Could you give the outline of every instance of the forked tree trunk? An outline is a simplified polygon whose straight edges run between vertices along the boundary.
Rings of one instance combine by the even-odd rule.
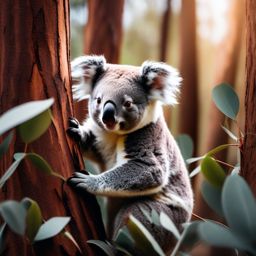
[[[28,101],[44,99],[53,97],[55,102],[52,108],[53,121],[48,131],[40,138],[28,146],[27,151],[38,153],[46,159],[55,171],[67,178],[75,171],[83,168],[83,162],[80,154],[76,146],[66,135],[68,117],[73,115],[72,110],[72,101],[69,72],[70,51],[69,0],[52,1],[40,0],[34,1],[24,0],[0,1],[0,114],[17,105]],[[71,221],[67,228],[75,238],[82,250],[83,255],[100,255],[85,242],[89,239],[101,239],[105,238],[100,212],[94,196],[87,194],[80,197],[67,185],[56,178],[41,173],[29,163],[25,161],[16,171],[14,175],[8,180],[4,188],[0,193],[1,200],[10,199],[20,200],[24,197],[29,197],[37,201],[42,210],[42,215],[45,220],[55,216],[71,216]],[[8,229],[6,240],[6,255],[79,255],[78,250],[69,240],[61,235],[37,244],[32,248],[25,239],[14,234]],[[7,154],[1,159],[0,170],[2,175],[12,163],[14,152],[24,152],[25,146],[16,134]]]
[[[246,85],[245,108],[246,113],[245,126],[245,134],[244,143],[242,149],[242,163],[241,174],[247,181],[251,187],[256,197],[256,168],[255,164],[256,156],[256,96],[255,92],[256,88],[256,18],[255,14],[256,8],[256,2],[252,0],[246,0],[246,26],[247,30],[246,43]]]
[[[198,90],[197,67],[197,61],[196,30],[196,17],[195,0],[183,0],[182,5],[180,21],[181,39],[181,61],[180,65],[181,75],[183,79],[182,86],[181,101],[179,107],[180,111],[179,128],[179,133],[185,133],[191,136],[193,140],[195,145],[197,145],[198,119]],[[196,146],[194,150],[196,154]]]
[[[88,21],[85,27],[84,53],[89,54],[104,55],[108,63],[113,63],[115,64],[119,62],[120,54],[121,50],[122,36],[122,18],[123,14],[124,0],[88,0]],[[85,118],[87,113],[87,101],[82,101],[75,103],[75,115],[78,120],[82,122]]]

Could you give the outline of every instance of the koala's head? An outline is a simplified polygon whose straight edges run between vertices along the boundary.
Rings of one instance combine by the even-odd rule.
[[[107,64],[104,56],[83,56],[74,60],[71,64],[72,72],[73,96],[75,100],[81,100],[89,97],[89,114],[98,125],[108,131],[123,134],[131,132],[144,126],[151,122],[155,122],[161,112],[161,108],[158,103],[168,104],[173,105],[177,103],[176,99],[179,90],[181,79],[177,70],[168,65],[163,63],[146,61],[140,67],[121,65]]]

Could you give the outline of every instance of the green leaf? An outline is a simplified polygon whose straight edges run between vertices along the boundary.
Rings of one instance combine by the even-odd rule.
[[[125,249],[132,252],[134,250],[134,246],[135,242],[131,236],[127,228],[128,227],[124,227],[120,229],[119,229],[117,234],[114,240],[117,245],[120,246]]]
[[[145,209],[142,207],[140,207],[140,209],[145,217],[146,217],[149,222],[152,223],[152,219],[149,212]]]
[[[228,224],[234,231],[249,240],[256,241],[256,224],[255,220],[256,210],[256,204],[255,199],[252,192],[247,184],[243,178],[238,175],[233,174],[229,176],[226,180],[223,187],[222,200],[222,208]]]
[[[149,232],[143,225],[143,224],[136,219],[136,218],[131,215],[128,220],[127,225],[127,227],[131,235],[135,242],[136,246],[143,254],[148,255],[158,255],[163,256],[165,255],[161,248],[154,238]]]
[[[159,215],[155,209],[152,209],[151,213],[151,217],[152,221],[155,225],[160,226],[161,225],[160,222]]]
[[[170,218],[163,212],[161,212],[160,215],[160,222],[162,226],[173,234],[177,239],[178,241],[180,238],[181,237],[179,232],[176,226]]]
[[[0,255],[2,254],[5,248],[5,243],[4,239],[6,227],[6,223],[3,223],[0,228]]]
[[[22,104],[11,109],[4,113],[0,118],[0,135],[9,130],[31,119],[40,114],[46,110],[49,109],[52,104],[53,104],[54,100],[52,98],[50,99],[39,101],[33,101],[26,103]]]
[[[193,248],[194,245],[198,243],[200,239],[198,235],[198,227],[201,222],[202,221],[194,221],[192,222],[183,224],[184,228],[184,230],[181,236],[180,243],[180,244],[185,245],[186,248]]]
[[[28,158],[36,168],[42,172],[48,175],[51,175],[60,178],[65,181],[65,178],[61,175],[53,171],[52,167],[51,167],[45,159],[41,156],[35,153],[26,153],[28,154],[22,153],[15,153],[14,156],[15,159],[22,157],[20,156],[25,156],[22,158]]]
[[[70,232],[66,231],[64,232],[64,236],[68,239],[73,243],[80,253],[82,256],[82,251],[78,244]]]
[[[45,222],[45,223],[41,225],[34,239],[34,241],[38,241],[47,239],[52,237],[60,233],[68,223],[70,221],[70,217],[53,217]]]
[[[24,235],[25,233],[26,213],[26,211],[23,205],[20,203],[16,201],[12,200],[8,200],[3,202],[0,204],[0,212],[2,216],[2,217],[7,224],[12,230],[14,232],[20,235]]]
[[[115,256],[115,251],[114,251],[112,246],[109,245],[102,241],[98,240],[88,240],[87,243],[96,245],[100,248],[109,256]]]
[[[47,130],[51,123],[51,113],[50,109],[47,109],[47,110],[35,117],[21,124],[18,128],[19,134],[24,143],[30,143],[37,139],[38,138]]]
[[[201,165],[201,171],[208,182],[212,185],[216,187],[222,187],[226,177],[224,170],[222,168],[212,157],[207,156],[202,160]]]
[[[19,153],[16,157],[14,162],[12,164],[4,174],[1,178],[0,181],[0,188],[2,188],[6,181],[10,178],[17,168],[22,160],[23,160],[26,154],[22,153]]]
[[[33,242],[34,238],[36,235],[43,221],[41,211],[39,206],[36,201],[33,200],[29,198],[24,198],[22,201],[22,202],[25,206],[27,209],[27,213],[26,222],[27,226],[26,233],[30,241]]]
[[[236,146],[238,147],[238,145],[232,144],[224,144],[219,146],[218,146],[211,150],[205,155],[207,156],[211,156],[223,150],[229,148],[227,147]]]
[[[256,248],[253,247],[253,245],[247,242],[234,234],[231,230],[213,222],[208,221],[210,222],[203,222],[199,224],[198,230],[200,238],[205,242],[211,245],[220,247],[233,248],[239,249],[245,251],[249,251],[253,253],[253,256],[256,252]]]
[[[188,135],[187,134],[183,134],[176,137],[176,140],[179,147],[184,160],[185,160],[192,157],[193,151],[193,142],[192,138]]]
[[[201,170],[201,166],[200,165],[198,166],[192,171],[191,172],[189,175],[190,179],[191,178],[198,174]]]
[[[6,152],[8,149],[13,137],[13,132],[9,133],[8,135],[3,141],[0,145],[0,158],[5,152],[6,154]]]
[[[225,127],[221,125],[222,129],[228,134],[230,138],[236,141],[238,141],[238,140],[237,136],[230,131],[230,130]]]
[[[205,181],[202,183],[201,192],[204,199],[208,205],[212,209],[221,216],[224,216],[221,203],[221,190],[218,188],[214,187],[210,184],[207,182]]]
[[[198,157],[188,158],[186,161],[187,164],[190,164],[198,161],[203,159],[205,156],[202,156]]]
[[[224,83],[215,87],[212,92],[212,97],[214,102],[219,110],[228,117],[234,120],[236,119],[237,114],[239,110],[239,99],[236,93],[230,85]]]

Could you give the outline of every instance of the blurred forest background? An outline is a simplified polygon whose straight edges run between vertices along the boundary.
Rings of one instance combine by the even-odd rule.
[[[217,85],[224,82],[234,87],[240,99],[241,106],[238,118],[238,125],[243,131],[244,121],[245,67],[245,2],[238,0],[193,0],[187,1],[177,0],[103,1],[97,6],[97,1],[71,0],[71,58],[84,54],[104,54],[108,62],[124,64],[139,65],[145,60],[163,61],[179,69],[183,78],[182,92],[180,98],[180,104],[173,109],[165,108],[167,123],[175,137],[181,134],[187,134],[191,136],[194,144],[193,156],[203,155],[211,149],[217,146],[228,142],[228,136],[222,129],[221,125],[234,129],[225,119],[223,114],[216,108],[211,99],[212,89]],[[201,175],[192,178],[196,197],[195,213],[203,217],[214,217],[201,198],[200,188],[202,180]],[[235,165],[237,161],[237,150],[222,151],[219,155],[220,159]],[[107,49],[106,45],[111,45],[112,49]],[[92,25],[93,21],[98,25]]]

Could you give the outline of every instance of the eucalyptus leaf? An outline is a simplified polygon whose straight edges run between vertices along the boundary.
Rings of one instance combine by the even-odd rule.
[[[0,159],[2,155],[7,152],[8,149],[13,137],[13,132],[10,132],[8,135],[3,141],[0,145]]]
[[[149,222],[152,223],[152,219],[149,212],[145,209],[142,207],[140,207],[140,209],[145,217],[146,217]]]
[[[14,232],[20,235],[24,235],[25,234],[26,220],[26,211],[24,207],[21,203],[18,202],[13,200],[8,200],[1,203],[0,204],[0,213],[3,219],[12,230]]]
[[[127,225],[127,227],[131,235],[135,242],[136,246],[143,254],[148,255],[153,255],[151,256],[158,255],[163,256],[165,255],[161,248],[154,238],[150,233],[143,225],[143,224],[136,219],[136,218],[131,215],[128,220]]]
[[[208,182],[212,185],[216,187],[222,187],[226,177],[224,170],[222,168],[212,157],[207,156],[202,160],[201,165],[201,171]]]
[[[160,226],[161,225],[160,222],[159,215],[155,209],[152,209],[151,213],[151,217],[152,221],[155,225]]]
[[[210,184],[207,182],[205,181],[202,183],[201,192],[204,199],[208,205],[212,209],[219,215],[223,217],[224,215],[222,210],[221,199],[221,189],[214,187]]]
[[[177,240],[180,239],[181,236],[176,226],[170,218],[163,212],[161,212],[160,215],[160,222],[162,226],[173,234],[177,239]]]
[[[179,147],[184,160],[185,160],[192,157],[193,151],[194,145],[193,147],[193,142],[192,138],[188,135],[187,134],[183,134],[176,137],[176,140]]]
[[[34,238],[36,235],[43,221],[41,211],[39,206],[36,201],[33,200],[28,198],[26,198],[22,200],[23,204],[27,205],[28,206],[27,211],[26,223],[27,223],[26,233],[30,241],[33,242]],[[29,207],[28,205],[29,202]]]
[[[12,164],[4,174],[1,178],[0,181],[0,188],[2,188],[6,181],[10,178],[17,168],[22,160],[23,160],[26,155],[25,153],[21,153],[17,155],[16,156],[15,160]]]
[[[236,119],[237,114],[239,110],[239,99],[236,93],[232,87],[229,84],[223,83],[214,88],[212,92],[212,97],[214,102],[219,110],[228,117],[234,120]]]
[[[256,249],[253,245],[253,244],[246,241],[242,239],[234,233],[229,229],[222,226],[211,221],[207,221],[209,222],[204,222],[200,223],[198,229],[200,238],[205,242],[213,246],[231,248],[235,248],[244,251],[249,251],[254,254],[256,253]]]
[[[189,175],[190,179],[191,178],[198,174],[201,170],[201,166],[200,165],[198,166],[193,170],[191,172]]]
[[[0,135],[13,128],[31,119],[45,111],[50,108],[54,101],[52,98],[50,99],[38,101],[33,101],[26,103],[22,104],[11,109],[4,113],[0,118]]]
[[[114,240],[117,245],[121,247],[126,249],[127,250],[132,252],[134,249],[135,242],[133,238],[131,236],[127,228],[128,227],[124,227],[120,229],[119,229],[117,234]]]
[[[113,247],[102,241],[98,240],[88,240],[87,243],[96,245],[100,248],[109,256],[114,256],[116,255],[114,249],[113,251]]]
[[[190,164],[198,161],[203,159],[205,156],[202,156],[198,157],[188,158],[186,161],[187,164]]]
[[[19,134],[23,142],[28,144],[32,142],[41,136],[47,130],[51,123],[51,112],[49,108],[42,113],[35,117],[25,122],[18,126],[18,128]]]
[[[229,176],[226,180],[223,187],[222,200],[222,208],[228,224],[235,232],[251,241],[256,241],[256,224],[255,220],[256,210],[256,202],[252,192],[249,187],[243,178],[238,175],[233,174]]]
[[[237,136],[228,129],[226,127],[222,126],[221,126],[224,131],[228,134],[230,138],[236,141],[238,141],[238,140]]]
[[[34,239],[35,242],[38,241],[47,239],[52,237],[58,234],[63,230],[70,220],[70,217],[53,217],[45,222],[45,223],[41,225]]]
[[[203,221],[194,221],[192,222],[183,224],[184,228],[183,232],[180,239],[180,244],[185,246],[187,248],[193,248],[200,240],[199,236],[198,235],[198,228],[199,224]]]
[[[64,232],[64,236],[68,239],[73,243],[80,253],[82,256],[82,251],[77,242],[70,232],[66,231]]]

